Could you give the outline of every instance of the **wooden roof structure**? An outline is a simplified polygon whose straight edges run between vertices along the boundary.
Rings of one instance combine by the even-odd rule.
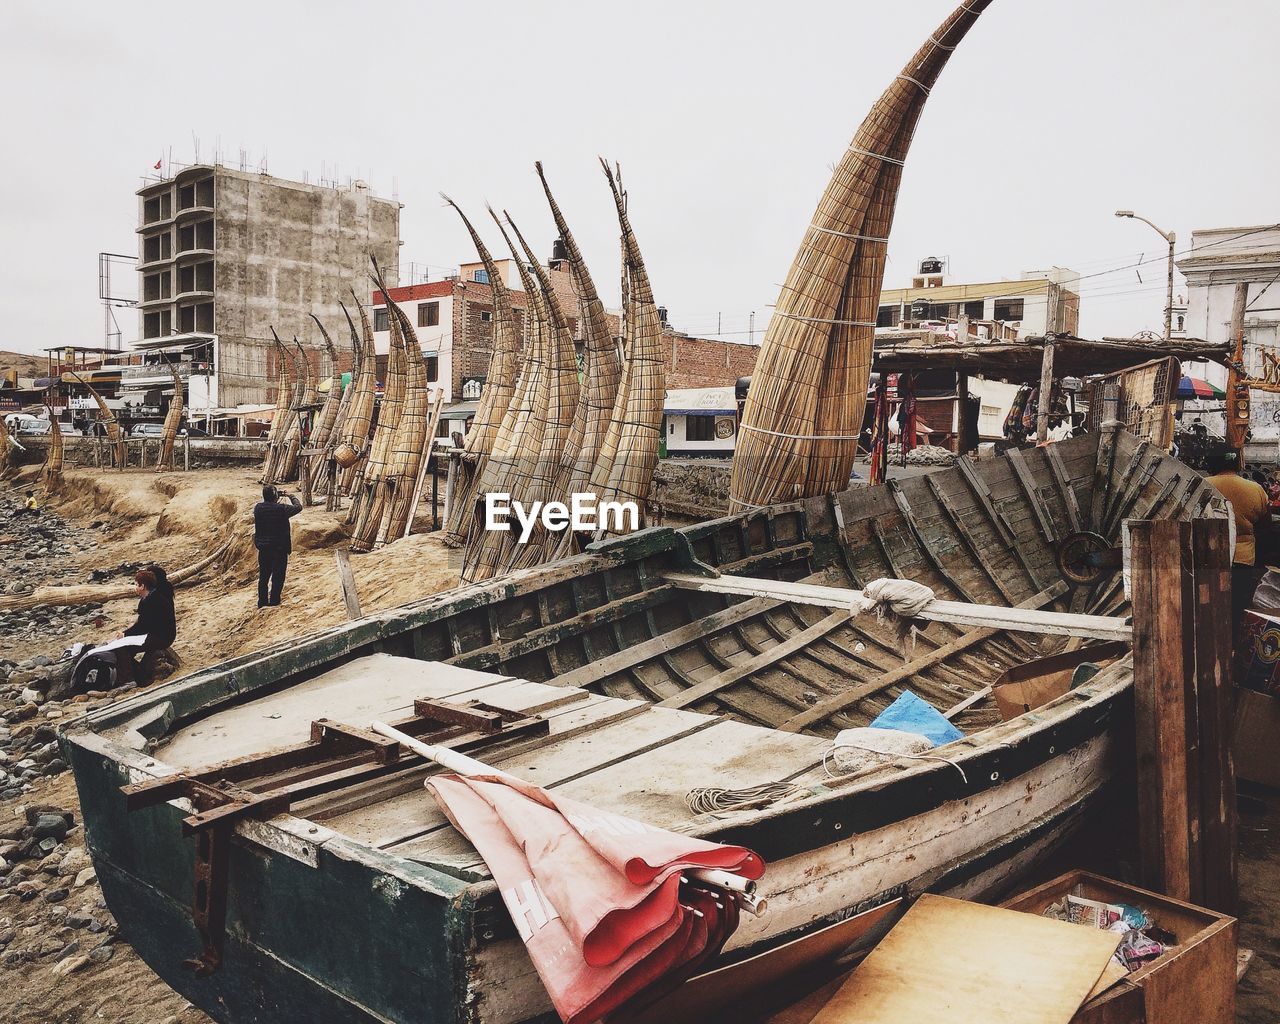
[[[885,373],[918,370],[950,370],[1005,379],[1014,383],[1039,383],[1046,344],[1051,342],[1054,350],[1053,372],[1057,377],[1094,375],[1130,368],[1168,355],[1183,361],[1198,360],[1221,362],[1229,358],[1229,343],[1213,343],[1197,339],[1174,339],[1171,343],[1112,338],[1093,340],[1067,335],[1052,335],[1005,340],[989,340],[971,336],[963,341],[929,330],[877,332],[874,351],[874,369]]]

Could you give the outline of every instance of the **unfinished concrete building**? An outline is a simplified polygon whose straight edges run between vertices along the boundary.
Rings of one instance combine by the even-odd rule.
[[[400,203],[375,197],[362,181],[340,188],[302,183],[216,165],[194,165],[139,190],[139,339],[135,347],[172,358],[176,355],[206,370],[191,375],[189,400],[192,413],[273,402],[276,377],[270,329],[273,324],[284,338],[297,335],[313,347],[319,342],[309,314],[318,315],[334,338],[346,339],[347,329],[338,300],[350,298],[350,287],[366,296],[370,253],[376,256],[390,282],[398,281]]]

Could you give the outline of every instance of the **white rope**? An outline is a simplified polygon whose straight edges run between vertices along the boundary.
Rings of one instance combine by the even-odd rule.
[[[823,768],[828,778],[838,778],[840,774],[831,771],[828,761],[830,756],[834,755],[836,747],[855,749],[865,752],[879,755],[888,759],[903,758],[915,760],[927,760],[938,761],[949,765],[959,772],[963,782],[967,786],[967,777],[962,767],[954,761],[936,754],[912,754],[901,752],[891,752],[847,742],[833,744],[823,755]]]
[[[931,94],[931,89],[913,77],[904,74],[900,74],[896,76],[899,79],[905,80],[915,85],[923,91],[926,96]]]
[[[947,45],[940,42],[935,37],[931,36],[930,41],[935,47],[943,49],[950,52],[956,49],[956,45]]]
[[[868,236],[840,231],[811,224],[810,227],[814,230],[823,233],[859,241],[888,244],[889,239],[886,237],[880,237]]]
[[[794,440],[858,440],[860,435],[801,435],[771,430],[767,428],[759,427],[745,422],[739,425],[741,430],[748,430],[763,434]],[[755,506],[759,508],[768,506]]]
[[[905,160],[899,159],[876,153],[851,145],[850,145],[847,150],[857,153],[899,166],[905,166]]]

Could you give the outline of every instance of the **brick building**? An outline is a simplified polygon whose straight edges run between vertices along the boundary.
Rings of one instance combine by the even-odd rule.
[[[476,398],[486,375],[492,351],[492,292],[482,263],[464,264],[457,275],[438,281],[393,288],[389,293],[412,320],[427,360],[429,380],[446,389],[445,403],[457,403]],[[702,387],[733,384],[739,377],[751,374],[759,346],[692,337],[664,324],[664,348],[668,388]],[[553,259],[548,266],[548,275],[566,313],[580,353],[582,342],[578,313],[578,301],[566,261]],[[376,343],[382,379],[390,338],[387,307],[381,292],[374,292],[372,300]],[[527,301],[515,263],[509,259],[495,261],[509,290],[518,322],[522,324]],[[614,311],[608,315],[615,337],[620,336],[619,316]]]

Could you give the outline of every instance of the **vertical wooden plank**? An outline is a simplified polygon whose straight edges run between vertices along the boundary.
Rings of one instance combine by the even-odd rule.
[[[1199,778],[1190,780],[1192,787],[1198,787],[1202,854],[1201,886],[1193,901],[1222,913],[1236,915],[1238,892],[1237,833],[1238,829],[1235,778],[1232,756],[1232,732],[1235,712],[1231,667],[1231,553],[1227,521],[1220,519],[1196,519],[1192,525],[1193,562],[1195,575],[1196,714],[1199,736]]]
[[[1188,806],[1187,714],[1186,683],[1188,676],[1184,643],[1184,611],[1191,600],[1189,574],[1183,571],[1183,532],[1189,541],[1189,527],[1180,523],[1163,520],[1130,523],[1130,542],[1134,629],[1134,685],[1136,768],[1140,870],[1145,886],[1179,899],[1190,899],[1190,824]]]
[[[348,619],[356,619],[362,616],[361,607],[349,559],[349,554],[346,548],[336,548],[335,555],[340,589],[346,609]]]

